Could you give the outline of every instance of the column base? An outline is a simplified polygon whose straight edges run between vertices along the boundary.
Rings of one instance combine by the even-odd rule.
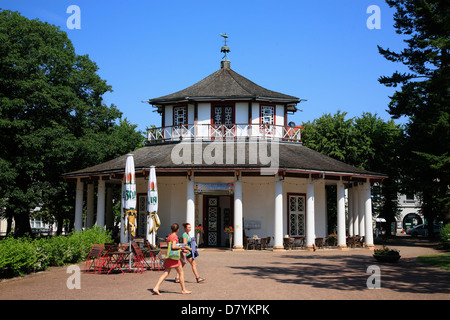
[[[308,250],[306,251],[315,251],[314,248],[314,246],[312,245],[307,245],[304,247]]]
[[[286,251],[283,246],[273,246],[273,252],[284,252]]]
[[[244,252],[244,250],[243,246],[235,246],[232,248],[232,252]]]
[[[348,249],[347,245],[339,245],[337,246],[339,250],[344,251],[349,251],[349,247]]]
[[[365,248],[370,249],[374,249],[375,248],[374,244],[365,244]]]

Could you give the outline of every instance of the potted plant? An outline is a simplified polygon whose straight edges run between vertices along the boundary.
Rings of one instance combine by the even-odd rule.
[[[203,227],[200,225],[199,225],[195,227],[195,231],[196,237],[197,246],[201,245],[200,244],[200,238],[201,234],[203,231]]]
[[[230,227],[226,227],[224,231],[226,232],[224,233],[228,233],[229,237],[229,245],[231,250],[232,248],[232,235],[234,231],[232,226],[228,226]]]
[[[375,249],[374,252],[373,256],[377,261],[384,262],[397,262],[400,258],[401,257],[399,251],[394,249],[389,249],[388,247],[384,246],[383,247],[379,249]]]

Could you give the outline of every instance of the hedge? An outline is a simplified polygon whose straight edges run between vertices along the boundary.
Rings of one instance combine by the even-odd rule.
[[[48,238],[40,238],[32,239],[29,237],[16,238],[8,237],[0,241],[0,278],[8,278],[25,275],[34,272],[46,270],[49,266],[60,266],[68,264],[73,264],[85,260],[93,244],[101,244],[113,242],[110,232],[103,231],[99,226],[94,228],[72,233],[68,236],[56,236]]]

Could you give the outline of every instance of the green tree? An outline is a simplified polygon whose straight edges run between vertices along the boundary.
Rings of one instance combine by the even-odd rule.
[[[15,219],[16,235],[30,233],[29,216],[32,209],[40,207],[54,213],[61,227],[63,218],[74,212],[71,207],[74,197],[74,187],[61,180],[61,174],[98,163],[130,151],[142,144],[143,138],[127,120],[116,123],[122,114],[114,105],[106,106],[102,101],[102,95],[112,89],[97,73],[99,67],[85,55],[77,55],[71,42],[65,33],[57,27],[38,20],[30,20],[15,12],[0,9],[0,174],[1,205],[6,209],[4,215]]]
[[[391,98],[389,106],[389,111],[393,118],[404,116],[408,117],[409,121],[406,127],[407,138],[405,151],[402,155],[403,162],[408,172],[408,178],[403,180],[409,190],[422,196],[422,213],[428,221],[431,230],[434,218],[442,218],[448,213],[450,205],[450,195],[448,186],[450,185],[450,156],[449,152],[450,140],[449,62],[450,34],[450,15],[448,1],[440,0],[387,0],[388,5],[396,9],[394,16],[396,32],[405,35],[407,47],[400,52],[396,52],[378,47],[380,52],[387,60],[401,63],[408,67],[409,72],[405,73],[396,72],[389,76],[381,76],[378,82],[390,87],[402,86]]]
[[[353,141],[357,141],[356,147],[358,151],[357,160],[353,165],[367,170],[386,174],[388,178],[383,180],[379,189],[373,189],[375,212],[379,217],[385,218],[389,227],[399,213],[398,202],[398,194],[401,190],[401,178],[404,174],[400,156],[403,152],[404,140],[404,128],[400,125],[398,125],[392,120],[386,122],[376,115],[364,112],[362,116],[354,119]],[[387,233],[390,234],[391,229],[387,228]]]
[[[303,130],[302,135],[304,145],[333,158],[366,170],[387,174],[389,178],[382,181],[379,193],[373,192],[374,197],[375,213],[384,218],[389,222],[393,222],[398,211],[397,194],[400,188],[399,183],[401,174],[399,158],[404,137],[403,128],[392,121],[385,122],[376,115],[365,113],[360,117],[345,119],[346,114],[339,111],[334,115],[326,114],[312,122],[303,123]],[[335,192],[333,188],[329,188],[329,213],[335,213]],[[332,214],[329,218],[329,225],[333,226],[335,218]]]
[[[303,128],[302,135],[302,140],[304,145],[314,150],[336,159],[342,161],[352,164],[354,163],[357,155],[356,141],[353,140],[352,132],[353,128],[353,119],[345,119],[347,113],[338,110],[335,115],[325,114],[319,118],[302,124]]]

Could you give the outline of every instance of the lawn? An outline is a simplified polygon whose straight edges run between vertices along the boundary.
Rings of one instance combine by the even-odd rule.
[[[442,254],[424,255],[417,258],[418,261],[438,267],[441,269],[446,270],[450,270],[450,253],[444,253]]]

